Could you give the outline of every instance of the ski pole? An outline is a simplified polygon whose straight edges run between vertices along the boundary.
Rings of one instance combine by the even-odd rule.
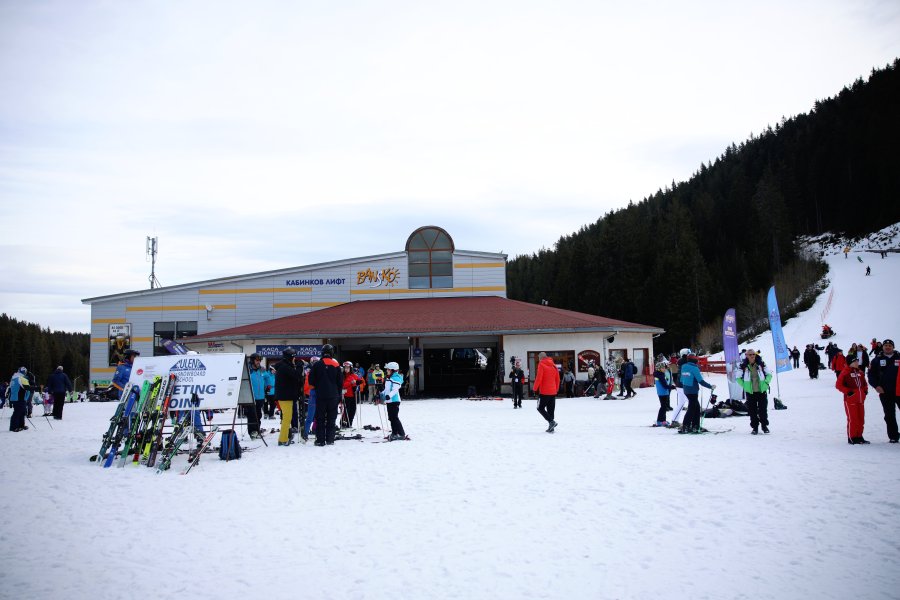
[[[51,429],[52,431],[52,425],[50,421],[49,415],[45,414],[44,413],[44,417],[47,421],[48,425]]]

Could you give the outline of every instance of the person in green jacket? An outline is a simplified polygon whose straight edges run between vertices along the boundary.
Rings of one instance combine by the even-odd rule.
[[[757,435],[760,425],[764,433],[769,434],[769,423],[767,411],[767,393],[772,376],[762,360],[753,349],[748,349],[744,359],[741,364],[741,369],[738,375],[737,380],[745,392],[748,409],[751,421],[752,434]]]

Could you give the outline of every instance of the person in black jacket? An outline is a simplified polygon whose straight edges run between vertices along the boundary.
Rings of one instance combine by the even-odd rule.
[[[310,388],[315,388],[316,396],[316,446],[332,445],[335,439],[337,414],[343,385],[343,377],[340,364],[334,357],[334,348],[330,343],[322,346],[322,358],[311,367],[309,373]]]
[[[790,352],[790,356],[792,360],[793,364],[793,368],[799,368],[799,361],[801,354],[797,347],[795,345]]]
[[[818,377],[820,362],[820,357],[812,344],[808,344],[804,353],[804,362],[808,370],[810,379],[817,379]]]
[[[897,394],[898,376],[898,369],[900,369],[900,352],[895,351],[893,339],[885,339],[882,343],[882,352],[871,361],[868,377],[868,382],[878,394],[883,408],[889,442],[894,443],[900,442],[900,433],[896,417],[896,409],[900,407],[900,399]]]
[[[293,434],[291,430],[291,421],[294,403],[299,400],[303,385],[303,375],[302,370],[297,368],[296,361],[296,350],[288,348],[283,351],[283,358],[275,367],[275,397],[281,412],[281,423],[278,446],[287,446],[293,442]]]
[[[53,374],[51,374],[47,381],[48,392],[53,396],[53,418],[56,420],[62,420],[63,410],[67,393],[73,391],[73,384],[67,374],[65,374],[62,366],[58,366]]]
[[[510,382],[511,380],[513,399],[513,408],[516,409],[521,408],[521,405],[524,394],[524,384],[525,376],[524,372],[521,368],[521,363],[518,359],[514,359],[514,365],[509,374]]]

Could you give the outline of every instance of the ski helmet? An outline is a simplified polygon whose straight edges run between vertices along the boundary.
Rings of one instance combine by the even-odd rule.
[[[692,351],[688,348],[682,348],[680,351],[680,356],[686,356],[692,353]]]
[[[132,349],[128,348],[130,349],[125,350],[124,353],[125,358],[127,358],[131,356],[139,356],[140,352],[136,350]]]
[[[349,361],[345,361],[342,365],[343,368],[348,368],[352,369],[353,366],[351,362]]]
[[[321,351],[323,357],[333,357],[334,353],[334,347],[330,344],[324,344]]]
[[[385,366],[385,370],[386,369],[394,371],[399,371],[399,366],[397,362],[391,361],[392,362],[388,362]]]
[[[290,347],[289,347],[285,349],[284,349],[282,354],[285,359],[292,359],[296,356],[297,352],[296,350]]]

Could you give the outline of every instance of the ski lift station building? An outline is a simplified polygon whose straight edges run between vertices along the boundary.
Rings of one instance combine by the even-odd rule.
[[[280,358],[285,347],[294,347],[302,357],[317,356],[324,342],[336,346],[339,361],[348,360],[366,367],[394,360],[413,375],[414,393],[463,394],[475,388],[480,395],[508,391],[510,365],[518,360],[526,373],[535,374],[538,352],[547,352],[559,366],[574,369],[577,379],[586,380],[587,360],[604,360],[619,355],[631,357],[641,373],[653,357],[652,339],[664,329],[614,319],[506,299],[506,254],[457,249],[450,235],[438,226],[420,227],[409,236],[402,251],[84,299],[91,308],[90,381],[97,386],[108,384],[123,351],[131,346],[145,356],[169,354],[172,340],[201,353],[230,352],[259,353],[270,365]]]

